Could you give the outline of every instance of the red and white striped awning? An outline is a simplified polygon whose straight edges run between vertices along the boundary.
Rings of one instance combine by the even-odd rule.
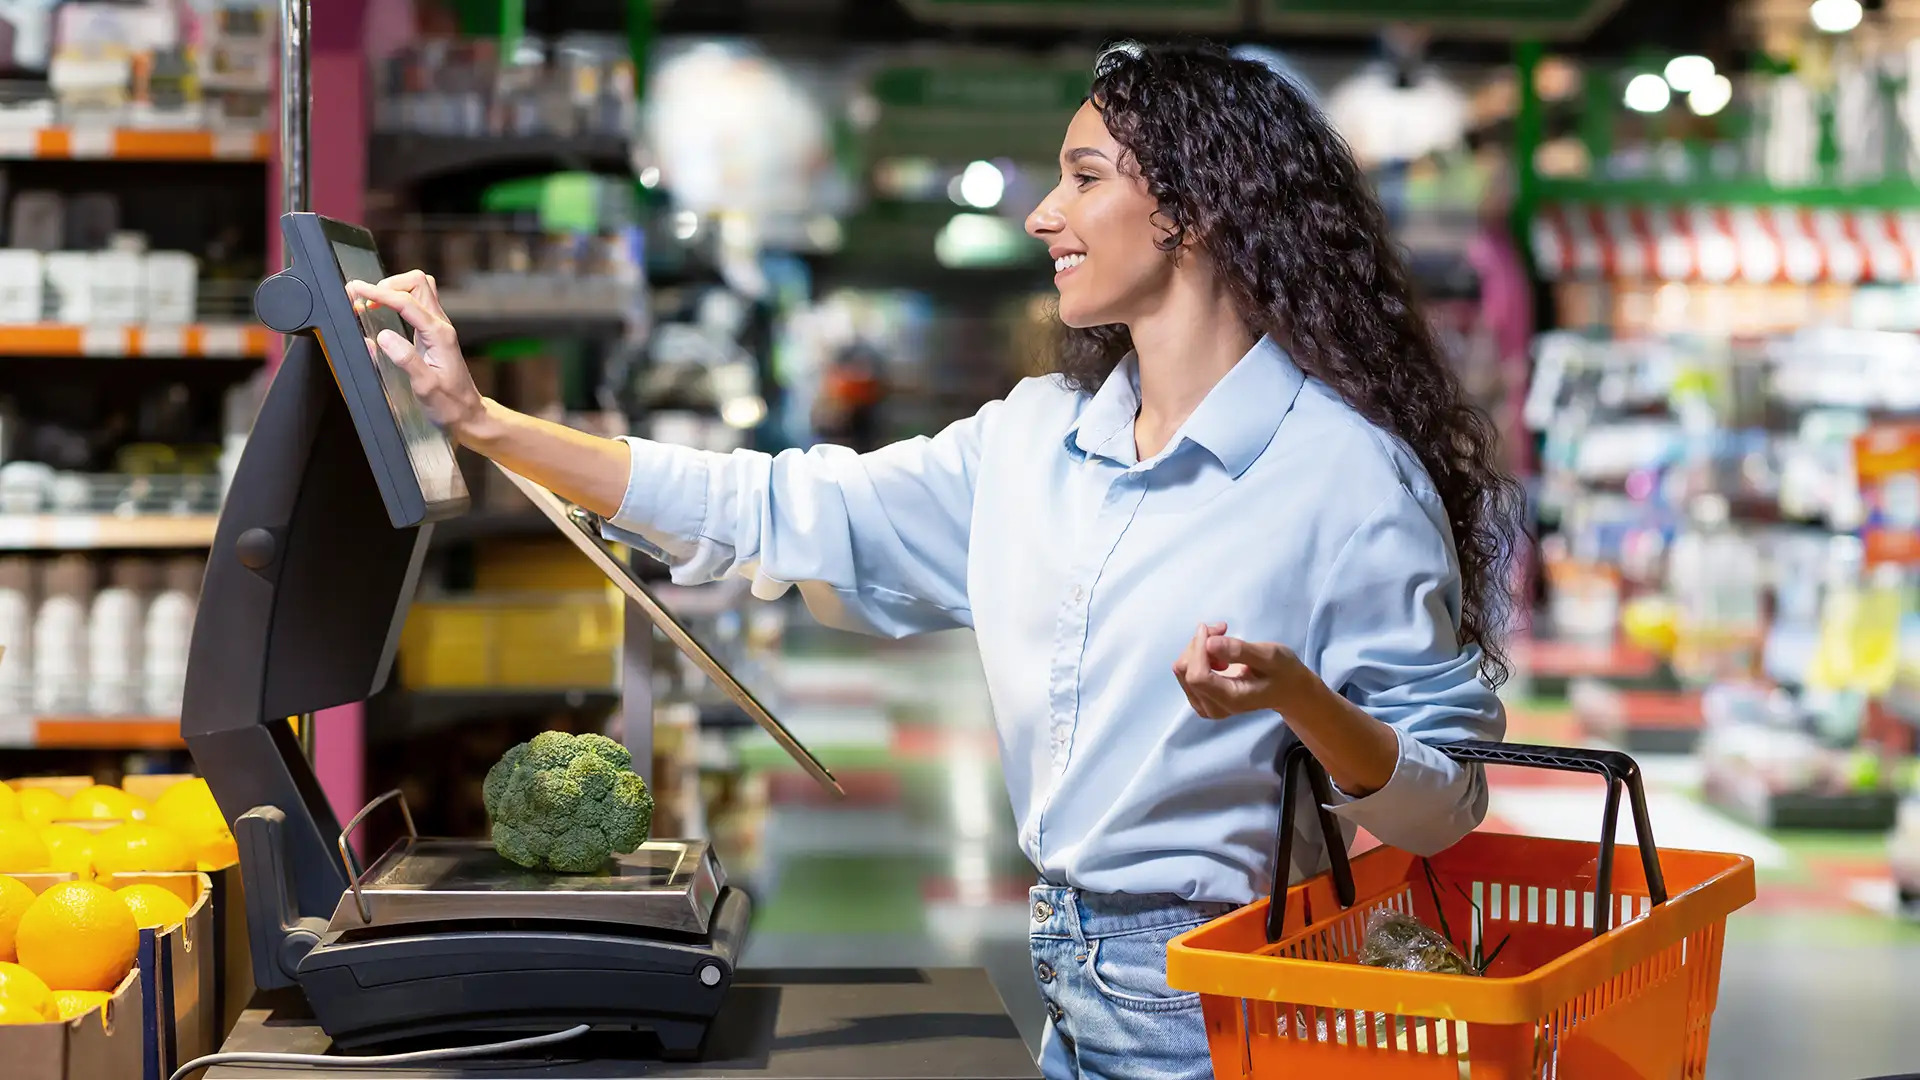
[[[1539,273],[1551,280],[1638,280],[1757,284],[1900,283],[1920,280],[1920,210],[1821,209],[1796,207],[1677,205],[1659,206],[1562,204],[1545,206],[1533,221],[1531,241]]]

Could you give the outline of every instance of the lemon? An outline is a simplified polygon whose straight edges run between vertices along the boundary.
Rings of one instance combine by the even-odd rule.
[[[144,883],[127,886],[116,891],[117,895],[124,901],[134,917],[138,928],[166,929],[183,923],[188,915],[187,905],[173,892],[157,884]]]
[[[16,963],[0,961],[0,999],[38,1012],[44,1020],[59,1020],[59,1013],[51,991],[43,980],[33,972]]]
[[[18,795],[10,786],[0,783],[0,820],[18,820],[21,816]]]
[[[0,821],[0,873],[26,873],[44,871],[50,855],[34,827],[25,822],[17,821]]]
[[[116,787],[96,784],[81,790],[68,801],[67,816],[74,819],[133,821],[143,819],[148,808],[146,802]]]
[[[66,816],[68,812],[68,801],[52,790],[38,787],[29,787],[18,792],[17,800],[22,819],[32,824],[44,825]]]
[[[148,821],[170,831],[187,844],[201,870],[222,870],[238,861],[237,845],[224,817],[205,780],[196,778],[174,785],[155,800]]]
[[[56,989],[112,991],[132,967],[138,947],[139,930],[128,906],[109,889],[92,882],[65,882],[51,886],[30,905],[19,923],[15,941],[21,964]]]
[[[38,834],[48,852],[48,866],[54,872],[73,872],[82,880],[90,880],[94,875],[92,856],[95,834],[74,825],[54,824],[41,827]]]
[[[12,961],[16,959],[15,939],[18,923],[36,897],[32,890],[16,878],[0,874],[0,961]]]
[[[39,1010],[6,998],[0,998],[0,1026],[9,1025],[34,1024],[48,1022],[48,1018]]]
[[[157,826],[141,822],[130,822],[110,827],[92,838],[92,859],[95,872],[103,878],[118,873],[182,872],[195,870],[195,861],[184,843],[172,833]]]
[[[70,1020],[87,1014],[97,1009],[105,1007],[112,999],[111,993],[100,991],[57,991],[53,996],[61,1020]]]

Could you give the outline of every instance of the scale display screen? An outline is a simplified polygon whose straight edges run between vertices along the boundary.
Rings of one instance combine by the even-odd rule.
[[[435,508],[452,504],[464,506],[469,494],[450,439],[429,417],[412,390],[408,376],[377,347],[376,341],[380,330],[391,330],[410,341],[414,336],[396,311],[378,307],[357,312],[367,353],[380,379],[387,405],[404,444],[406,454],[431,519]],[[343,281],[379,282],[386,276],[370,235],[366,231],[326,220],[326,237]]]
[[[634,570],[601,538],[601,521],[584,509],[567,502],[549,490],[495,463],[496,467],[554,523],[664,635],[754,721],[800,766],[825,789],[844,796],[844,790],[827,767],[791,733],[717,657],[655,597]]]

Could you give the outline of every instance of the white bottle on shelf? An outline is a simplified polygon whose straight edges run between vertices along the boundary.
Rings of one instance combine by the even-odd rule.
[[[88,699],[90,712],[97,715],[127,715],[139,713],[145,704],[145,685],[142,658],[145,630],[145,593],[151,590],[151,575],[143,564],[125,559],[112,567],[109,585],[94,597],[89,615],[88,641]]]
[[[89,595],[92,590],[92,566],[84,556],[67,556],[56,561],[47,571],[44,596],[35,615],[33,642],[34,687],[33,710],[40,715],[82,714],[88,707],[87,678],[87,628]]]
[[[17,557],[0,560],[0,647],[6,650],[0,656],[0,718],[17,718],[31,715],[33,696],[32,641],[33,631],[33,563],[26,558]]]
[[[200,580],[204,567],[197,560],[181,559],[167,566],[165,589],[155,596],[146,613],[144,640],[144,697],[146,709],[154,716],[178,716],[181,709],[188,654]]]

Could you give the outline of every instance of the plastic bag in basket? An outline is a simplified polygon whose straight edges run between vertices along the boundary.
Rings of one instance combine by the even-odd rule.
[[[1445,937],[1411,915],[1388,909],[1382,909],[1373,913],[1368,919],[1362,947],[1357,957],[1359,964],[1395,970],[1470,975],[1479,974]]]

